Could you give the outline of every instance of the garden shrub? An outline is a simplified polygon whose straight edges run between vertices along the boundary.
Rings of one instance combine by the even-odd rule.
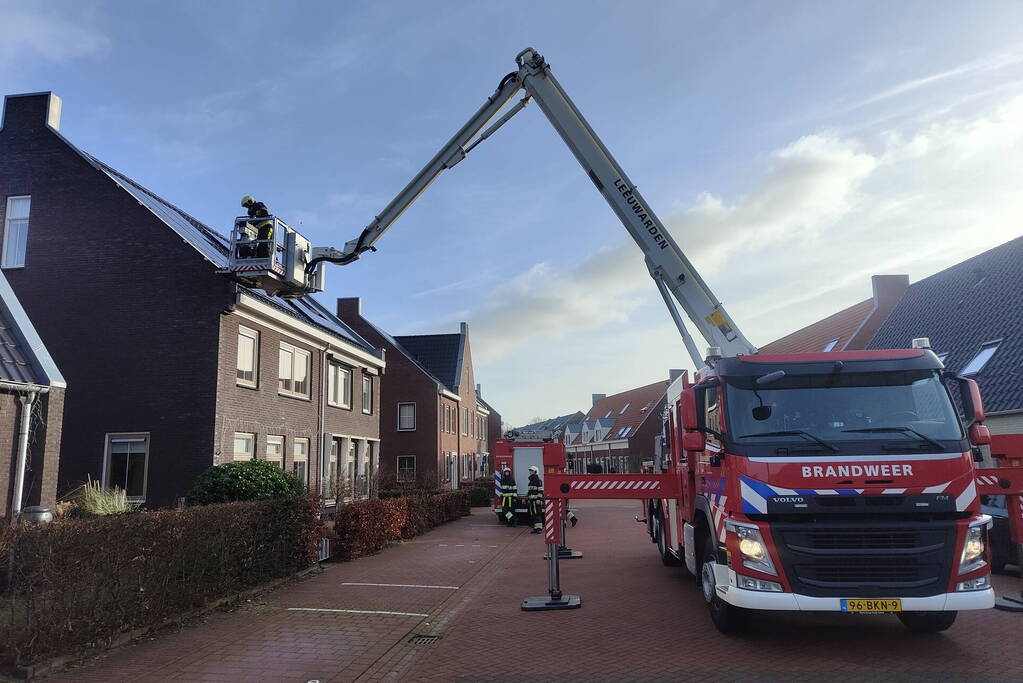
[[[303,497],[284,500],[232,503],[98,517],[58,519],[46,525],[25,526],[0,532],[0,549],[7,545],[14,559],[10,584],[0,599],[0,663],[26,665],[51,656],[107,646],[122,632],[159,625],[168,619],[202,607],[216,600],[305,569],[317,561],[323,532],[318,498]]]
[[[461,490],[438,494],[413,496],[381,500],[357,501],[340,507],[330,514],[334,525],[333,537],[334,543],[333,556],[338,559],[349,560],[380,551],[395,540],[412,538],[431,528],[469,514],[469,491]]]
[[[248,460],[250,461],[230,462],[214,466],[199,475],[187,497],[189,505],[201,505],[241,501],[251,501],[289,498],[304,495],[305,491],[301,482],[291,474],[283,471],[279,466],[264,460]]]

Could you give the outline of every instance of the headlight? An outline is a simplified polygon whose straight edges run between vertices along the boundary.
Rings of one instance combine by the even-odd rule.
[[[959,567],[959,574],[964,574],[981,568],[987,564],[984,559],[985,545],[985,529],[990,523],[990,517],[985,516],[971,524],[967,530]]]
[[[763,539],[758,528],[753,526],[749,526],[728,520],[726,524],[727,529],[735,533],[739,539],[738,547],[745,567],[758,571],[773,575],[777,574]]]

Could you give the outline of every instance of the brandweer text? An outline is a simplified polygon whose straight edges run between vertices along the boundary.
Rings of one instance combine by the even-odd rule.
[[[837,477],[882,476],[913,476],[912,465],[885,465],[867,465],[861,466],[857,465],[843,466],[802,466],[802,474],[803,478],[818,477]]]

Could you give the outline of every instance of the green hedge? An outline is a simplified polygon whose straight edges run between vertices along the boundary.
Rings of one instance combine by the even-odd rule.
[[[5,665],[27,665],[52,656],[105,647],[122,632],[156,625],[216,600],[294,573],[315,564],[324,532],[319,516],[321,503],[313,497],[235,503],[77,519],[59,519],[47,525],[0,529],[0,550],[5,558],[14,557],[11,583],[0,597],[0,658]]]
[[[469,495],[466,489],[438,494],[379,500],[358,501],[340,507],[333,512],[330,518],[333,523],[333,558],[348,560],[377,552],[396,540],[412,538],[433,527],[469,514]]]

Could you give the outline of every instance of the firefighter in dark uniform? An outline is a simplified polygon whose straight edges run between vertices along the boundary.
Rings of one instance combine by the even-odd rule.
[[[502,514],[506,524],[509,526],[515,526],[515,497],[517,493],[517,487],[514,478],[510,469],[506,467],[502,473],[501,482],[501,498]]]
[[[241,202],[242,207],[246,208],[249,217],[255,219],[250,221],[257,231],[256,239],[261,241],[256,246],[255,258],[266,258],[270,256],[273,250],[274,228],[273,220],[258,220],[271,215],[264,203],[258,202],[251,196],[246,195]]]
[[[537,467],[533,466],[529,468],[528,489],[528,503],[530,519],[532,524],[532,534],[538,534],[542,532],[543,526],[543,486],[542,481],[539,476],[539,471]]]

